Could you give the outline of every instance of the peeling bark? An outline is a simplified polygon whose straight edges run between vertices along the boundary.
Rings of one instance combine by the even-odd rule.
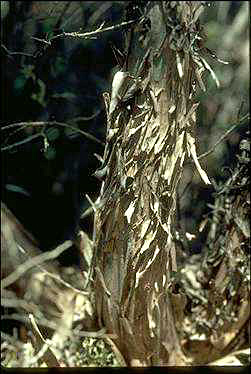
[[[198,104],[194,101],[195,87],[202,84],[201,74],[206,68],[200,55],[200,29],[197,19],[202,6],[199,2],[147,2],[143,17],[128,31],[126,46],[128,54],[126,72],[116,76],[110,102],[107,93],[105,97],[107,112],[107,143],[102,167],[104,179],[100,195],[100,206],[95,214],[94,261],[94,283],[97,311],[100,326],[105,326],[109,332],[117,336],[114,342],[129,366],[170,365],[183,365],[189,362],[182,352],[175,325],[174,307],[171,289],[171,273],[177,271],[175,244],[173,238],[172,227],[175,219],[176,203],[176,189],[182,174],[184,160],[188,157],[192,157],[204,183],[210,183],[205,171],[201,168],[197,159],[195,144],[195,117]]]

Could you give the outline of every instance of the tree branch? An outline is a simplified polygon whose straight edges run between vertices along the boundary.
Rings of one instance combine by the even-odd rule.
[[[210,150],[204,153],[199,156],[198,155],[198,159],[202,159],[202,158],[206,157],[213,152],[218,145],[232,132],[240,125],[244,123],[243,122],[249,119],[249,114],[247,114],[242,118],[240,119],[239,123],[236,124],[231,127],[227,132],[223,134],[220,138],[214,145]]]
[[[25,262],[18,266],[18,268],[8,276],[1,281],[1,290],[9,286],[13,283],[31,268],[44,262],[50,260],[57,258],[61,253],[67,249],[72,245],[72,241],[68,240],[51,251],[48,251],[37,256],[31,258]]]

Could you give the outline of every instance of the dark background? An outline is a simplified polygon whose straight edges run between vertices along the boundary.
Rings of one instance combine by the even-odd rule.
[[[85,197],[86,192],[94,201],[99,193],[100,183],[92,174],[100,165],[93,153],[104,154],[102,145],[83,136],[77,130],[81,129],[93,135],[101,141],[105,141],[106,119],[102,93],[111,89],[111,79],[116,63],[111,44],[123,50],[123,30],[103,33],[95,39],[60,38],[49,44],[31,38],[48,39],[62,32],[91,31],[98,28],[104,20],[106,27],[123,21],[123,13],[127,2],[117,1],[95,2],[14,1],[1,3],[1,128],[2,147],[7,147],[44,131],[48,144],[47,149],[42,135],[23,144],[2,151],[2,172],[1,185],[2,199],[27,229],[33,233],[44,250],[52,248],[66,240],[73,238],[79,226],[92,235],[92,217],[80,220],[80,215],[90,205]],[[198,91],[197,99],[200,103],[197,121],[197,153],[201,154],[211,148],[219,138],[249,110],[249,5],[247,1],[211,2],[202,15],[201,19],[207,39],[206,46],[214,51],[220,59],[230,61],[229,65],[224,65],[209,57],[205,57],[220,80],[221,86],[218,90],[209,73],[203,74],[207,92]],[[179,224],[183,230],[196,234],[196,238],[191,244],[191,252],[199,252],[205,240],[207,229],[198,235],[199,224],[210,211],[207,203],[213,203],[213,187],[204,186],[192,163],[187,162],[179,189]],[[234,165],[239,142],[248,129],[245,120],[206,158],[201,161],[202,166],[217,184],[226,180]],[[13,127],[2,129],[7,125],[27,121],[57,121],[67,126],[55,126]],[[68,130],[67,125],[73,126],[76,131]],[[68,257],[63,264],[72,262]]]

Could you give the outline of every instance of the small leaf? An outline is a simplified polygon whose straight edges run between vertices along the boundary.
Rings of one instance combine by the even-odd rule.
[[[38,92],[31,95],[32,99],[38,102],[41,106],[45,107],[46,105],[45,98],[46,90],[46,86],[42,80],[38,79],[37,82],[37,83],[39,87]]]
[[[14,192],[20,193],[28,197],[31,196],[29,192],[26,191],[23,187],[12,184],[6,184],[5,187],[7,190]]]
[[[54,141],[59,137],[60,133],[60,132],[57,128],[53,127],[55,128],[50,128],[46,130],[46,136],[49,141]]]
[[[22,75],[17,78],[16,79],[14,83],[14,89],[18,91],[22,91],[24,88],[26,81],[26,79],[24,75]]]
[[[34,69],[34,65],[27,65],[25,66],[24,66],[22,70],[22,74],[27,78],[25,79],[32,78],[34,81],[36,77],[33,71]]]
[[[49,146],[44,153],[45,158],[49,160],[53,160],[55,158],[56,154],[56,149],[54,147],[50,146]]]

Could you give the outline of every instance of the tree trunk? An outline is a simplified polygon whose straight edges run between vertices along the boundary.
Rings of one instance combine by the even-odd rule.
[[[177,321],[176,308],[182,312],[185,304],[182,295],[175,294],[175,306],[173,300],[171,274],[177,271],[173,226],[175,218],[176,204],[176,189],[182,173],[184,160],[188,157],[192,156],[198,171],[205,183],[210,183],[206,174],[201,168],[196,156],[194,130],[196,109],[198,105],[194,100],[195,90],[197,83],[204,89],[201,74],[207,65],[200,55],[201,41],[199,25],[197,19],[202,7],[201,2],[146,2],[146,8],[136,9],[144,14],[128,31],[126,43],[127,58],[123,71],[116,74],[113,82],[111,100],[106,93],[105,100],[107,111],[107,143],[103,161],[103,167],[95,174],[100,177],[105,176],[101,189],[99,209],[95,213],[94,258],[94,283],[97,311],[100,326],[105,326],[108,332],[116,335],[113,341],[123,357],[126,365],[137,366],[164,365],[180,365],[187,364],[188,360],[183,354],[175,325]],[[129,3],[127,10],[129,19],[132,14]]]

